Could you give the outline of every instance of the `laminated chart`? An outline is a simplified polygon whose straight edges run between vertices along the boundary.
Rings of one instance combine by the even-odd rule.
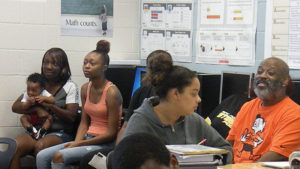
[[[255,42],[256,20],[256,0],[202,0],[198,2],[198,21],[196,36],[196,63],[217,64],[240,65],[255,65]]]
[[[140,53],[141,59],[146,59],[149,53],[155,50],[161,49],[169,52],[172,56],[174,61],[187,62],[192,62],[192,41],[193,19],[193,0],[143,0],[141,3],[141,47]]]
[[[142,59],[146,59],[147,57],[152,51],[157,50],[165,50],[165,31],[163,30],[155,30],[143,29],[142,35],[141,52],[141,57]]]
[[[189,57],[190,56],[191,56],[192,49],[191,42],[191,32],[189,31],[175,31],[167,30],[166,33],[166,50],[172,55],[173,59],[179,61],[184,62],[188,61],[185,59]]]
[[[266,17],[265,38],[265,46],[264,57],[266,58],[274,56],[274,57],[278,57],[284,60],[288,63],[289,67],[295,69],[300,69],[300,0],[273,0],[271,1],[267,1]]]
[[[218,64],[222,64],[243,65],[249,65],[252,58],[253,53],[251,53],[253,45],[251,45],[252,41],[252,30],[245,31],[245,30],[228,31],[224,31],[220,30],[221,31],[200,31],[197,41],[197,53],[202,56],[196,58],[202,60],[195,60],[199,63],[213,63],[217,62]]]

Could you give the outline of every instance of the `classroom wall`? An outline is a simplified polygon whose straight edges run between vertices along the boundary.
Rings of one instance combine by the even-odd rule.
[[[52,47],[59,47],[64,49],[68,55],[72,73],[72,79],[80,86],[88,80],[84,78],[81,69],[83,58],[87,53],[95,48],[95,44],[101,38],[93,37],[80,37],[60,36],[60,0],[0,0],[0,99],[0,137],[15,137],[23,131],[19,121],[19,115],[12,113],[11,108],[13,102],[25,89],[25,81],[27,76],[33,72],[40,72],[41,60],[46,50]],[[139,52],[139,0],[114,0],[114,9],[113,38],[107,38],[111,43],[111,53],[112,63],[133,63],[138,64],[139,62],[134,62],[135,58],[138,58]],[[265,16],[266,0],[258,0],[258,6],[256,44],[256,66],[237,66],[194,64],[195,57],[193,57],[193,63],[175,63],[200,72],[211,73],[215,73],[219,74],[223,71],[248,72],[256,72],[257,66],[263,59],[264,49]],[[292,77],[296,78],[300,78],[300,71],[291,70]],[[114,59],[120,57],[128,60],[121,62]],[[195,0],[195,7],[197,7],[197,0]],[[145,61],[140,62],[145,65]]]
[[[0,93],[0,137],[16,137],[19,133],[24,132],[19,121],[19,115],[12,113],[11,108],[13,102],[26,88],[25,82],[28,75],[34,72],[40,72],[42,57],[46,50],[52,47],[59,47],[65,50],[68,56],[71,68],[72,75],[72,79],[77,83],[79,87],[88,80],[83,76],[82,69],[83,59],[85,55],[96,47],[96,42],[102,38],[96,37],[82,37],[60,36],[60,14],[61,0],[0,0]],[[121,63],[140,63],[131,61],[138,59],[138,32],[139,13],[138,8],[139,0],[114,0],[114,7],[113,38],[105,38],[111,42],[111,50],[110,55],[113,60],[117,60],[113,58],[121,57],[128,60]],[[111,63],[120,63],[118,60]]]

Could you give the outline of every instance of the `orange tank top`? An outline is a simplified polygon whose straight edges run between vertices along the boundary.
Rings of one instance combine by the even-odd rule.
[[[103,90],[102,95],[99,102],[95,104],[90,102],[90,89],[92,85],[92,83],[91,81],[88,85],[86,101],[84,106],[84,110],[86,114],[90,117],[90,124],[87,133],[91,135],[95,135],[95,136],[103,134],[107,131],[108,127],[108,111],[106,103],[106,95],[107,91],[110,86],[113,86],[113,83],[109,81],[110,82],[107,82]],[[122,112],[122,106],[120,106],[119,121],[119,129],[120,127],[121,118]]]

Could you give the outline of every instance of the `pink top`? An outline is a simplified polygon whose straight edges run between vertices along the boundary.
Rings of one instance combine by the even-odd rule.
[[[91,81],[88,85],[86,101],[84,106],[84,110],[86,113],[90,118],[90,125],[88,129],[87,133],[91,135],[95,135],[95,136],[103,134],[107,131],[108,127],[108,112],[106,102],[106,96],[107,90],[109,87],[114,85],[111,81],[107,82],[102,93],[102,95],[99,102],[95,104],[90,102],[90,89],[92,85],[92,83]],[[119,129],[120,127],[121,118],[122,112],[122,106],[120,106],[119,121]]]

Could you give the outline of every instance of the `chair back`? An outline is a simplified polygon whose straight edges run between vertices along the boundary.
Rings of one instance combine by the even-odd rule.
[[[0,163],[1,169],[8,169],[10,168],[10,164],[15,153],[17,148],[17,144],[15,140],[11,138],[6,138],[0,137],[0,146],[4,145],[8,145],[8,148],[4,151],[0,150]]]
[[[112,156],[114,151],[113,150],[111,151],[107,154],[106,161],[107,169],[112,169]]]

